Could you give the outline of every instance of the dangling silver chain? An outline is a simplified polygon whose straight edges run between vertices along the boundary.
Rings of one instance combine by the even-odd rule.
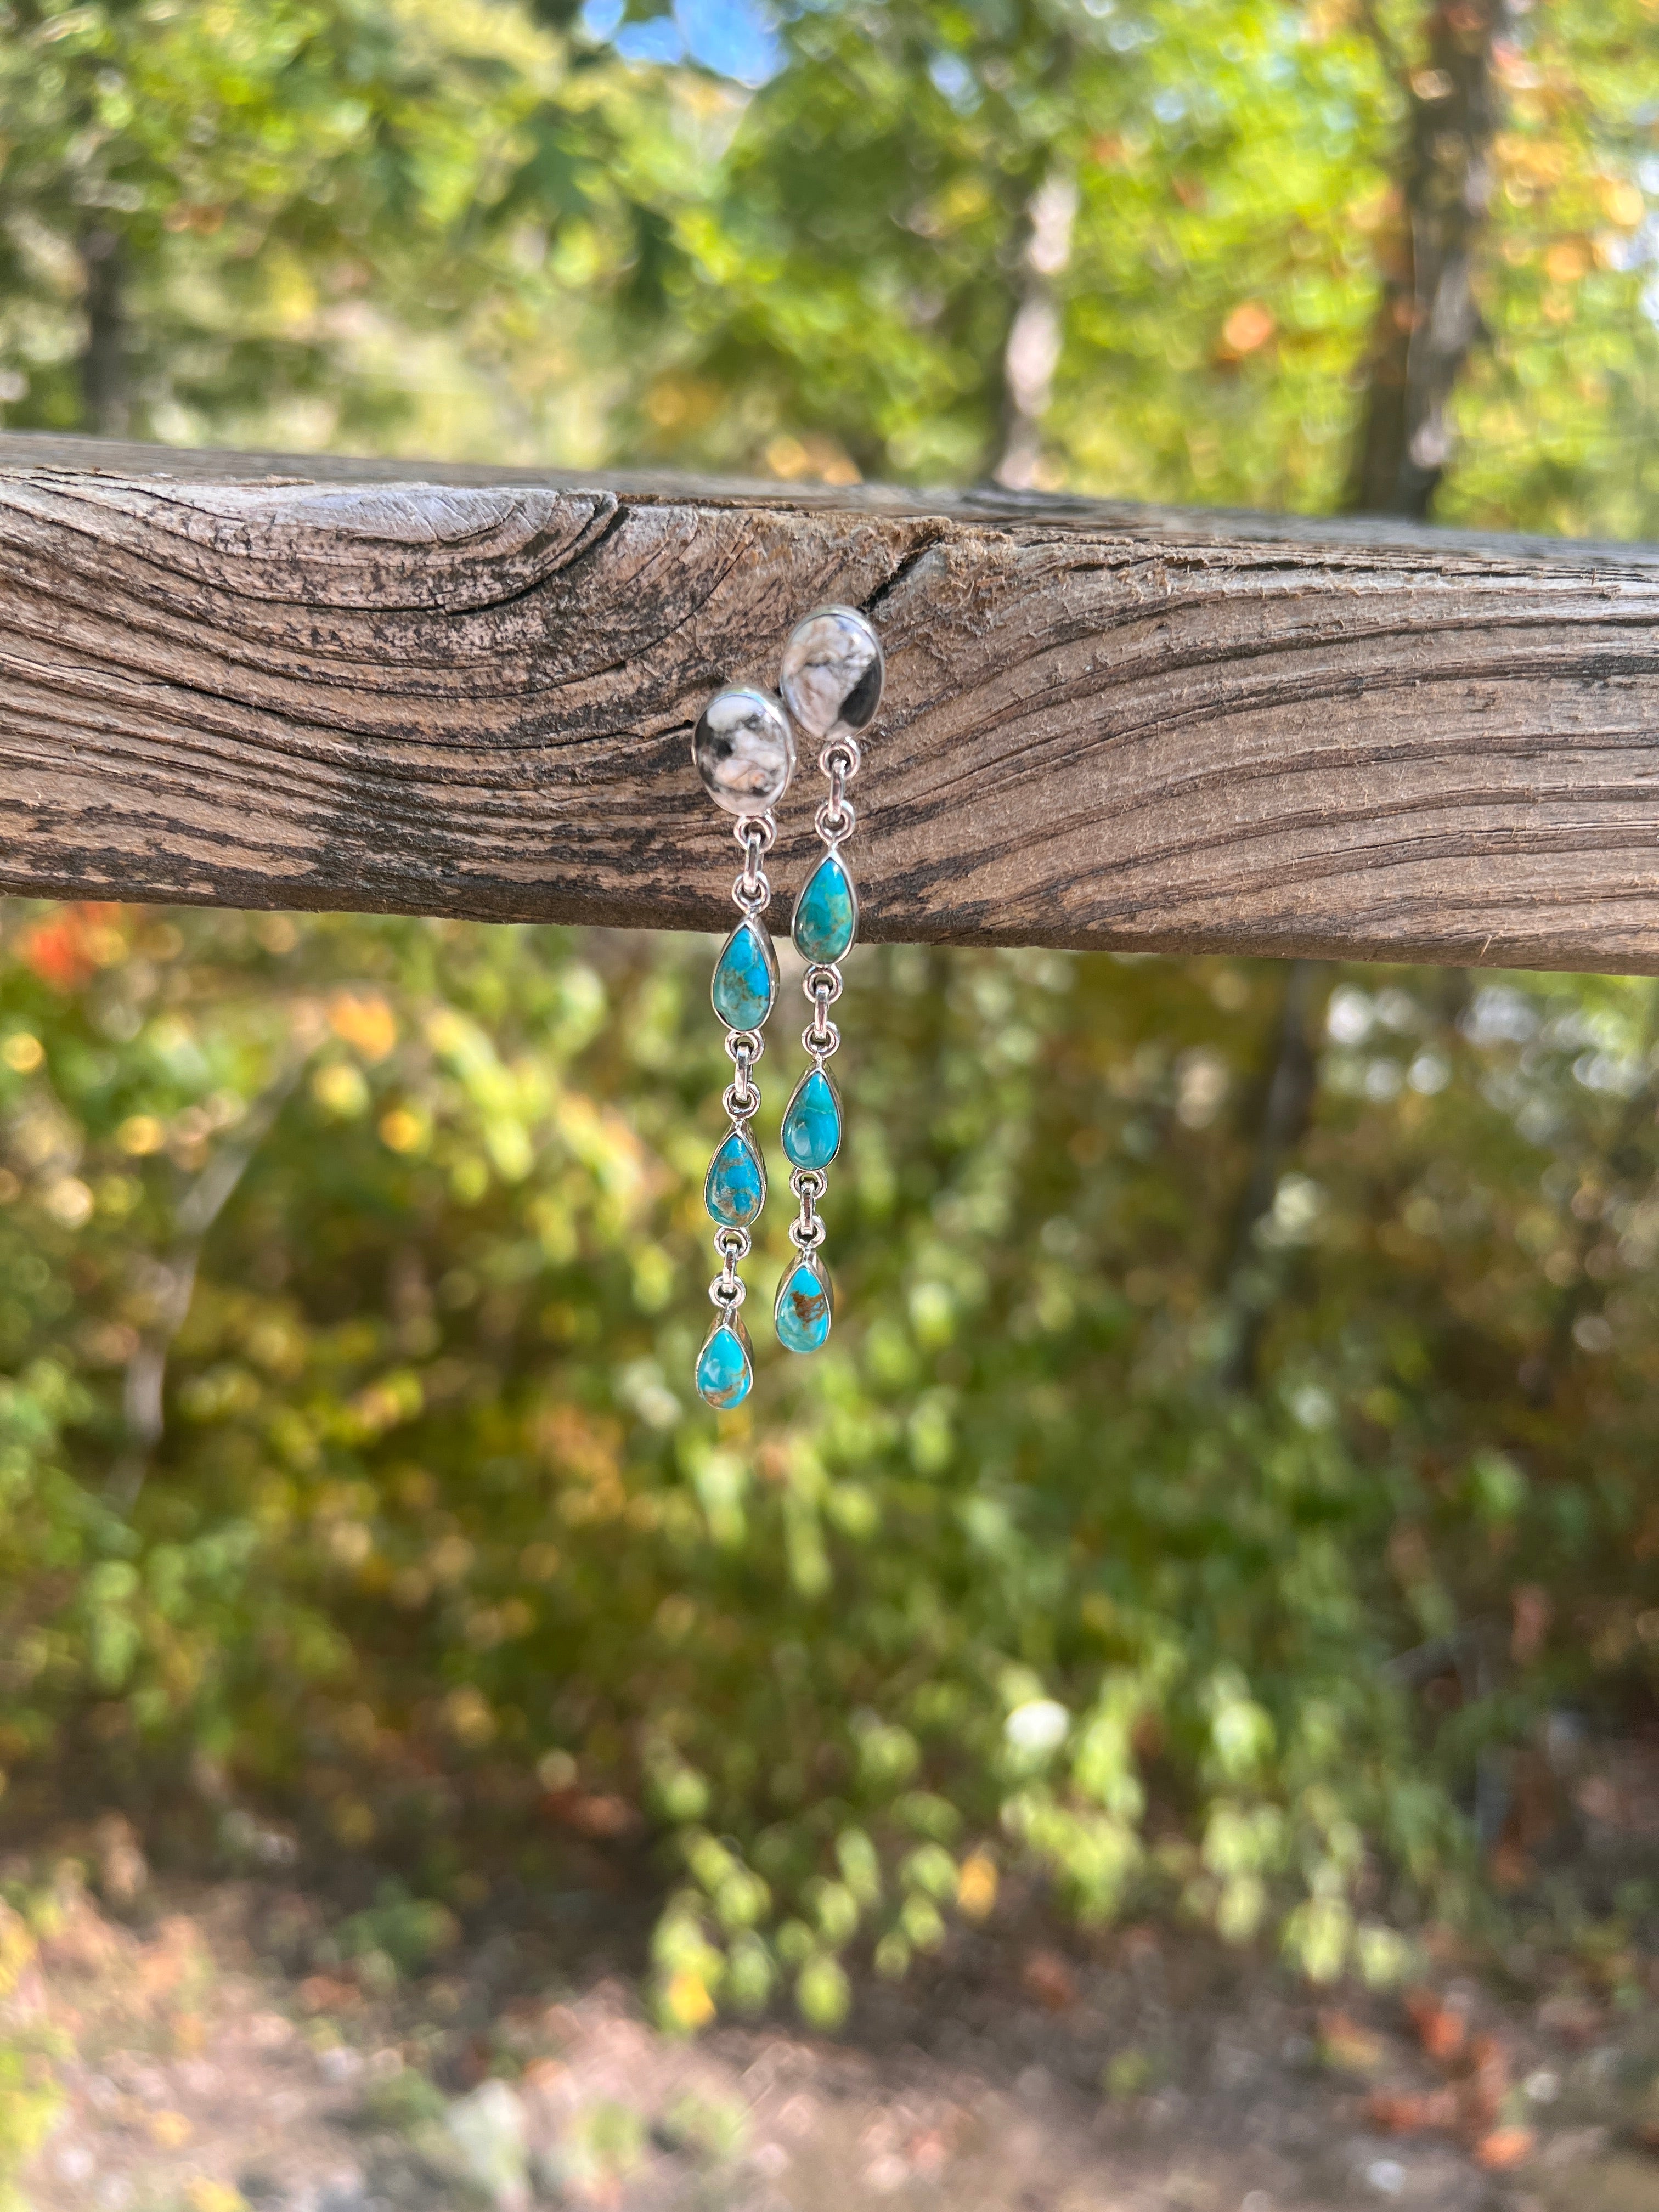
[[[793,726],[781,701],[755,686],[723,688],[705,707],[692,733],[692,761],[708,795],[730,817],[744,861],[731,892],[740,917],[716,960],[711,987],[711,1004],[726,1032],[723,1042],[734,1072],[722,1097],[730,1126],[712,1158],[704,1183],[704,1206],[716,1226],[713,1242],[720,1267],[708,1291],[715,1313],[693,1371],[698,1394],[718,1411],[731,1412],[746,1400],[753,1383],[752,1350],[739,1313],[746,1293],[738,1268],[751,1249],[751,1227],[763,1208],[766,1189],[764,1160],[750,1129],[762,1098],[754,1072],[764,1049],[761,1030],[775,1002],[779,977],[774,947],[762,919],[770,902],[771,887],[763,863],[776,839],[775,808],[793,777],[796,753]]]
[[[732,883],[732,899],[744,919],[758,919],[770,904],[770,882],[761,863],[775,841],[777,823],[770,808],[759,815],[738,817],[732,824],[733,835],[744,851],[744,866]],[[734,1066],[733,1079],[722,1094],[722,1104],[734,1132],[747,1137],[750,1123],[762,1103],[762,1092],[752,1071],[766,1049],[760,1030],[726,1028],[724,1047]],[[726,1316],[737,1313],[746,1297],[746,1288],[736,1271],[751,1250],[752,1240],[746,1228],[728,1224],[717,1229],[712,1242],[721,1266],[708,1291],[711,1302]]]
[[[814,825],[829,856],[834,856],[856,827],[856,812],[847,795],[847,786],[862,764],[860,746],[852,736],[842,733],[823,746],[818,765],[829,782],[829,796],[817,811]],[[838,962],[813,962],[805,969],[801,988],[814,1012],[801,1040],[817,1073],[823,1073],[825,1061],[838,1050],[841,1041],[838,1026],[830,1017],[830,1010],[842,996],[845,986]],[[827,1189],[827,1174],[816,1169],[795,1169],[791,1175],[791,1188],[799,1203],[799,1217],[787,1231],[792,1242],[803,1255],[818,1249],[827,1231],[815,1208]]]

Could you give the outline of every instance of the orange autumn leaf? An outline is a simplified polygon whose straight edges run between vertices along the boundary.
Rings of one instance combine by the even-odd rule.
[[[1231,310],[1222,328],[1222,344],[1226,354],[1240,358],[1260,349],[1273,336],[1277,323],[1270,309],[1260,301],[1247,301]]]
[[[1433,1991],[1421,1988],[1408,1994],[1405,2001],[1407,2012],[1425,2053],[1438,2063],[1446,2063],[1462,2051],[1468,2028],[1462,2011],[1443,2004]]]
[[[1364,2112],[1369,2124],[1382,2132],[1400,2135],[1455,2128],[1458,2118],[1458,2102],[1455,2090],[1443,2088],[1428,2092],[1376,2091],[1366,2100]]]
[[[635,1832],[642,1825],[641,1814],[629,1801],[619,1795],[568,1787],[548,1790],[542,1800],[546,1815],[555,1823],[594,1840],[612,1840]]]
[[[1021,1969],[1021,1983],[1025,1994],[1049,2010],[1065,2010],[1077,2002],[1079,1992],[1075,1976],[1068,1962],[1060,1953],[1048,1949],[1036,1949],[1027,1954]]]
[[[330,1004],[329,1020],[334,1033],[371,1063],[377,1063],[390,1055],[397,1042],[398,1025],[387,1001],[380,993],[348,990],[337,992]]]
[[[122,957],[125,941],[118,922],[122,909],[112,902],[88,902],[62,908],[27,931],[18,947],[23,962],[38,978],[64,994],[83,987],[99,968],[107,966]]]
[[[1494,2130],[1476,2144],[1474,2154],[1478,2164],[1490,2171],[1507,2171],[1524,2163],[1533,2154],[1537,2142],[1533,2130],[1522,2126],[1512,2125]]]

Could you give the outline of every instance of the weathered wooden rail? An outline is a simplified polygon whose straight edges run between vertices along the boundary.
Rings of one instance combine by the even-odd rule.
[[[0,436],[0,889],[92,897],[723,927],[735,848],[691,770],[688,733],[708,693],[728,679],[773,681],[780,642],[802,611],[832,599],[870,611],[889,646],[888,702],[866,751],[856,855],[866,936],[892,939],[1307,954],[1659,972],[1659,550],[1002,496],[850,492],[204,453]],[[818,792],[808,774],[786,799],[775,879],[799,880]]]

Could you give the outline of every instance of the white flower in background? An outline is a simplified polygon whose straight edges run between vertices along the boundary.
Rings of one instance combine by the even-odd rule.
[[[1043,1754],[1054,1751],[1063,1741],[1070,1728],[1071,1716],[1064,1706],[1053,1698],[1039,1698],[1019,1704],[1009,1713],[1005,1723],[1005,1734],[1010,1747],[1027,1754]]]

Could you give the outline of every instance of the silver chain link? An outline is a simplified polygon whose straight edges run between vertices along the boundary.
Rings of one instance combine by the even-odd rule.
[[[709,1299],[725,1313],[735,1312],[746,1298],[746,1288],[737,1274],[738,1265],[751,1249],[751,1240],[746,1230],[730,1225],[719,1230],[713,1239],[716,1252],[722,1261],[721,1272],[710,1285]]]
[[[791,1188],[799,1203],[798,1218],[791,1224],[787,1233],[791,1241],[802,1254],[816,1250],[823,1243],[827,1233],[823,1221],[816,1212],[817,1200],[823,1196],[827,1187],[827,1177],[819,1170],[798,1169],[791,1175]]]
[[[839,1048],[839,1028],[829,1019],[828,1010],[841,996],[845,985],[837,967],[832,963],[813,963],[805,970],[802,988],[815,1009],[813,1021],[802,1033],[804,1046],[819,1065]]]
[[[723,1107],[735,1126],[752,1117],[761,1103],[761,1093],[750,1073],[765,1050],[763,1036],[757,1030],[727,1030],[724,1047],[734,1063],[736,1076],[723,1095]]]
[[[750,918],[764,911],[770,901],[770,884],[759,863],[775,842],[776,830],[775,818],[769,810],[763,815],[740,817],[733,823],[733,834],[744,854],[744,866],[733,884],[732,898],[741,913]]]

